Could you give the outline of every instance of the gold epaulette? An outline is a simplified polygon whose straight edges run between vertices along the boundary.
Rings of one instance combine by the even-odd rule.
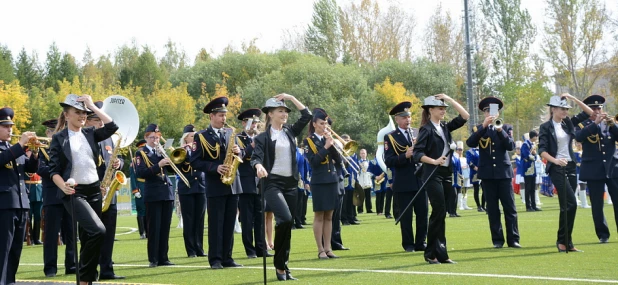
[[[239,140],[238,138],[237,142],[237,146],[238,144],[239,148],[244,149],[247,147],[245,145],[240,138]]]
[[[140,182],[145,183],[145,179],[143,178],[137,178],[137,182]]]
[[[100,167],[104,161],[101,155],[99,155],[98,160],[97,167]]]
[[[582,130],[584,127],[585,126],[581,123],[579,123],[578,125]]]

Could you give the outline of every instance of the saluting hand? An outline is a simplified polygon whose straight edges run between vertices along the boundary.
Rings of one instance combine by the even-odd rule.
[[[91,110],[94,108],[98,108],[94,104],[92,98],[90,95],[84,94],[76,99],[77,102],[83,102],[86,107]]]
[[[273,97],[277,100],[283,101],[288,100],[292,100],[290,99],[295,98],[294,96],[289,94],[284,93],[280,93],[282,94],[279,94]]]

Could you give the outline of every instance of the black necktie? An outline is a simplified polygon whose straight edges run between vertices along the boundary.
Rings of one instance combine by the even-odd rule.
[[[223,129],[220,129],[219,132],[219,138],[221,142],[222,145],[226,146],[225,133]]]
[[[412,144],[412,136],[409,129],[406,130],[407,139],[410,144]]]

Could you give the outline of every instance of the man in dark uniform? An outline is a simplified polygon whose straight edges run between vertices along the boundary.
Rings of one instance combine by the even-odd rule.
[[[234,262],[232,256],[233,244],[234,240],[233,236],[238,204],[238,195],[242,193],[240,179],[238,172],[231,186],[222,183],[221,176],[231,170],[230,165],[224,165],[228,147],[232,147],[232,153],[240,157],[245,157],[238,145],[234,143],[235,137],[231,136],[232,131],[224,128],[226,117],[228,101],[228,97],[217,97],[210,101],[203,109],[204,113],[209,114],[210,120],[210,126],[206,129],[198,132],[195,136],[191,157],[191,166],[197,170],[205,172],[207,189],[208,229],[208,238],[209,248],[208,252],[209,262],[212,269],[221,269],[225,267],[238,267],[243,266]]]
[[[264,226],[262,222],[261,200],[257,190],[256,177],[255,170],[250,166],[251,156],[253,154],[254,144],[253,139],[257,132],[257,124],[262,113],[258,108],[244,110],[236,118],[242,122],[243,131],[237,134],[238,145],[244,152],[243,163],[239,165],[238,169],[243,193],[239,195],[238,209],[239,207],[239,218],[242,229],[242,239],[246,254],[250,258],[262,257],[264,252],[269,256],[273,256],[265,251],[265,242],[262,229]]]
[[[393,174],[392,188],[395,200],[399,208],[397,212],[402,215],[400,222],[400,226],[402,238],[402,246],[406,252],[424,251],[426,247],[426,242],[428,222],[428,199],[425,191],[418,193],[420,186],[420,179],[416,175],[416,165],[412,158],[415,141],[418,131],[410,128],[411,119],[409,109],[412,104],[406,101],[400,103],[391,109],[389,114],[395,117],[397,128],[390,133],[384,136],[384,161],[387,167],[392,168]],[[412,210],[416,216],[416,228],[417,234],[415,240],[412,224]],[[410,209],[404,213],[400,212],[412,201],[413,197],[418,194]]]
[[[513,172],[508,152],[515,150],[515,144],[511,136],[512,126],[505,124],[500,127],[493,126],[493,122],[498,118],[499,114],[490,115],[490,104],[496,104],[499,111],[503,106],[502,101],[495,97],[485,97],[479,104],[479,109],[484,112],[485,118],[482,124],[475,126],[473,132],[466,142],[468,146],[473,148],[479,146],[479,161],[477,178],[482,180],[481,184],[487,200],[487,211],[492,239],[494,248],[502,248],[505,242],[502,226],[499,204],[502,203],[505,219],[507,236],[506,241],[509,247],[520,248],[516,207],[515,206],[512,182]]]
[[[145,184],[145,178],[137,178],[136,169],[136,160],[134,157],[130,166],[130,177],[132,193],[134,200],[137,214],[138,232],[139,230],[140,239],[147,239],[147,223],[145,218],[146,216],[146,207],[144,201],[143,195]],[[146,145],[146,140],[142,139],[135,144],[138,151]]]
[[[168,176],[169,171],[168,168],[171,163],[169,159],[163,157],[157,150],[158,146],[161,136],[158,126],[154,124],[150,124],[146,127],[144,136],[147,143],[141,150],[137,151],[135,156],[137,177],[145,179],[145,186],[143,195],[146,206],[146,216],[148,232],[148,240],[147,244],[149,265],[151,267],[174,265],[168,258],[169,242],[169,235],[172,216],[174,197],[174,192],[172,188],[172,184]]]
[[[181,163],[175,164],[189,182],[190,186],[188,186],[184,183],[177,183],[178,194],[183,223],[183,235],[186,252],[189,258],[200,257],[206,256],[203,247],[204,223],[206,208],[206,191],[205,176],[203,172],[192,168],[190,164],[190,156],[192,151],[193,141],[195,130],[194,126],[189,124],[183,128],[183,136],[180,143],[182,149],[186,150],[186,157]]]
[[[18,267],[26,231],[26,224],[29,208],[29,202],[24,181],[26,177],[25,172],[36,173],[38,154],[34,153],[29,157],[25,157],[26,144],[37,136],[32,132],[24,132],[19,140],[18,144],[13,145],[9,143],[12,132],[14,112],[10,107],[0,108],[0,284],[10,284],[15,283],[15,277]]]
[[[43,199],[43,214],[44,225],[43,229],[45,233],[43,244],[43,248],[44,272],[46,277],[55,277],[57,273],[58,245],[59,232],[62,232],[63,240],[65,247],[65,257],[64,261],[65,269],[65,274],[75,274],[76,270],[75,263],[75,258],[73,248],[72,222],[70,214],[64,207],[61,199],[57,198],[56,194],[58,189],[54,182],[50,179],[49,164],[49,156],[46,150],[42,147],[37,173],[42,177]],[[46,136],[51,139],[57,124],[57,119],[52,119],[41,123],[47,127]]]
[[[116,193],[107,193],[113,196],[111,202],[107,211],[103,212],[101,219],[106,229],[106,231],[99,260],[100,268],[99,280],[124,279],[124,276],[114,275],[112,256],[116,230],[117,216],[117,205]],[[102,181],[109,165],[111,156],[115,147],[112,137],[98,143],[101,152],[96,160],[97,164],[97,170],[99,178]],[[86,127],[93,127],[96,129],[103,127],[104,125],[98,115],[92,112],[87,115]],[[124,163],[122,156],[118,156],[118,158],[113,160],[112,171],[121,170]],[[103,101],[98,101],[93,103],[99,108],[103,107]]]
[[[28,191],[30,205],[29,220],[28,229],[30,230],[30,234],[31,240],[33,245],[39,245],[43,243],[40,241],[41,219],[41,212],[43,203],[42,192],[42,186],[41,177],[35,173],[26,173],[27,179],[25,181]],[[28,150],[26,156],[30,155]]]
[[[524,195],[525,199],[526,210],[531,212],[534,211],[543,211],[537,207],[535,198],[536,186],[536,178],[537,176],[535,163],[537,155],[536,150],[533,144],[537,142],[538,138],[538,133],[532,129],[529,133],[529,138],[522,144],[521,151],[521,165],[523,169],[525,191]]]
[[[582,159],[579,176],[579,180],[587,182],[592,209],[592,215],[596,234],[599,239],[600,243],[607,243],[610,236],[610,232],[603,211],[604,203],[603,198],[606,186],[611,197],[618,197],[618,157],[616,153],[616,141],[618,141],[618,128],[613,121],[607,121],[607,115],[603,113],[603,105],[606,99],[599,95],[591,95],[582,101],[594,111],[589,119],[576,125],[576,140],[582,143]],[[616,225],[618,225],[618,203],[614,203],[613,207],[616,221]]]

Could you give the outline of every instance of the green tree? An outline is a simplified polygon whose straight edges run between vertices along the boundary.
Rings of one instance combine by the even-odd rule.
[[[9,83],[15,79],[15,73],[14,75],[15,70],[13,62],[13,58],[10,50],[5,45],[0,45],[0,80]]]
[[[45,87],[50,87],[57,91],[59,90],[58,82],[62,81],[63,77],[62,66],[62,55],[57,47],[55,42],[53,42],[48,51],[46,60],[45,69],[45,75],[44,79]]]
[[[196,57],[194,61],[194,65],[198,63],[199,62],[206,62],[211,60],[212,58],[210,54],[203,48],[201,48],[196,56]]]
[[[65,53],[62,58],[60,65],[61,75],[61,79],[65,79],[72,82],[75,78],[79,76],[79,67],[78,67],[75,59],[71,54],[67,53]]]
[[[319,0],[312,5],[314,10],[311,23],[308,27],[304,39],[305,46],[309,52],[327,59],[331,63],[337,62],[341,41],[341,35],[338,23],[338,7],[335,0]]]
[[[134,41],[132,46],[124,45],[117,50],[115,54],[115,67],[118,73],[118,79],[120,83],[123,88],[131,85],[131,83],[135,81],[135,70],[140,54],[135,41]]]
[[[138,58],[135,66],[134,73],[134,78],[133,85],[142,87],[142,94],[146,95],[153,92],[158,81],[159,82],[163,83],[164,79],[163,74],[157,63],[155,56],[148,47],[144,47],[142,52]]]
[[[169,80],[170,74],[175,72],[179,69],[185,68],[187,64],[187,58],[186,54],[183,50],[179,50],[176,43],[172,42],[169,38],[168,41],[165,45],[165,54],[161,60],[160,65],[165,78]]]
[[[16,77],[19,81],[21,85],[28,90],[37,87],[41,88],[43,83],[43,78],[42,71],[39,65],[38,60],[36,53],[33,53],[32,56],[29,56],[23,47],[18,56],[16,64]]]
[[[483,0],[482,10],[488,29],[490,40],[490,45],[489,47],[492,51],[492,74],[495,80],[495,84],[500,87],[512,81],[517,84],[524,83],[529,71],[527,64],[530,47],[536,36],[536,29],[532,23],[530,15],[526,9],[520,9],[521,0]]]
[[[544,54],[553,67],[556,75],[556,83],[570,93],[581,98],[588,96],[597,80],[608,72],[608,66],[604,64],[606,51],[601,43],[609,18],[605,5],[598,0],[546,0],[545,44],[542,46]]]

